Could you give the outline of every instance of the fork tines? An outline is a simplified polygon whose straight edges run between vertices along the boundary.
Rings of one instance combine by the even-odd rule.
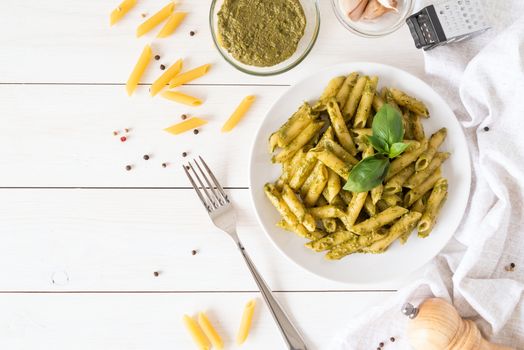
[[[198,159],[193,159],[193,163],[189,162],[187,166],[184,165],[183,168],[190,181],[192,186],[197,193],[198,196],[208,212],[210,212],[230,202],[226,194],[214,175],[204,160],[199,155],[199,159],[202,165],[202,168],[197,160]],[[201,177],[205,180],[202,182]],[[194,177],[196,181],[195,183]]]

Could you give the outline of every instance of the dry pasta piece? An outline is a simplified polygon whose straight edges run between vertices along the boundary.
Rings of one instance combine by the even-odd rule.
[[[236,343],[239,345],[244,343],[248,336],[250,329],[255,308],[256,302],[254,299],[248,302],[245,307],[243,313],[240,326],[237,334]]]
[[[172,34],[180,24],[183,20],[187,14],[186,12],[173,12],[169,17],[166,23],[157,35],[157,38],[164,38]]]
[[[180,103],[190,106],[194,107],[199,106],[202,104],[202,100],[198,99],[198,98],[174,91],[166,91],[162,93],[161,92],[161,96],[169,100]]]
[[[209,70],[211,66],[211,64],[206,64],[201,66],[200,66],[191,70],[176,76],[171,80],[170,84],[170,88],[173,88],[184,84],[188,82],[196,79],[206,74]]]
[[[175,6],[174,2],[170,2],[169,4],[165,6],[156,13],[141,24],[137,28],[136,32],[136,36],[139,37],[145,34],[150,31],[157,26],[162,22],[168,18],[174,10]]]
[[[173,125],[165,129],[164,130],[172,134],[176,135],[198,127],[206,124],[208,122],[205,120],[197,117],[193,117],[184,121]]]
[[[120,3],[118,7],[113,10],[110,15],[110,25],[114,25],[116,23],[122,18],[136,5],[137,1],[138,0],[125,0]]]
[[[208,340],[198,325],[190,316],[184,315],[183,318],[183,322],[186,328],[190,334],[193,340],[200,350],[210,350],[211,346]]]
[[[232,130],[245,115],[254,101],[256,97],[253,95],[249,95],[243,99],[239,105],[230,117],[223,126],[221,132],[228,132]]]
[[[202,311],[198,315],[198,324],[206,336],[213,346],[215,348],[221,350],[223,349],[223,342],[220,336],[211,323],[207,317]]]
[[[159,77],[155,80],[151,86],[150,91],[151,96],[154,96],[165,87],[166,87],[170,80],[175,76],[181,71],[183,64],[183,60],[179,59],[172,65]]]
[[[126,89],[129,96],[131,96],[135,90],[141,78],[151,59],[152,53],[151,47],[148,45],[146,45],[143,50],[131,74],[130,75],[126,84]]]

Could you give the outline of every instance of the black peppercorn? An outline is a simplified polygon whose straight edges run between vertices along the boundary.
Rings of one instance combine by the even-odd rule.
[[[155,277],[158,277],[160,273],[161,272],[155,271],[153,272],[155,273],[153,273]]]
[[[395,342],[395,338],[393,337],[391,337],[390,340],[391,342]]]
[[[197,254],[197,251],[196,250],[192,250],[192,252],[191,252],[193,256]]]
[[[149,160],[150,158],[150,156],[146,154],[144,155],[143,156],[144,161],[145,160]]]
[[[379,345],[380,348],[383,348],[385,344],[383,343],[385,342],[380,342]]]
[[[154,58],[155,60],[159,60],[160,58],[160,56],[159,55],[155,55]]]
[[[182,121],[183,120],[187,119],[187,115],[186,114],[182,114],[181,117]]]
[[[196,34],[195,31],[190,31],[190,36],[194,36]]]
[[[490,130],[488,126],[486,126],[485,128],[484,126],[484,131],[486,131],[486,132]]]
[[[185,153],[184,151],[182,154],[182,157],[186,157],[187,155],[186,151]]]
[[[198,129],[194,129],[193,132],[196,136],[199,132],[199,130]]]
[[[128,172],[129,171],[132,169],[132,166],[130,165],[126,165],[125,168]]]
[[[160,68],[161,70],[165,70],[166,66],[162,64],[161,63]]]
[[[162,163],[162,167],[165,168],[167,167],[167,163]]]
[[[515,263],[510,263],[510,266],[512,269],[515,268],[516,264],[515,266]]]

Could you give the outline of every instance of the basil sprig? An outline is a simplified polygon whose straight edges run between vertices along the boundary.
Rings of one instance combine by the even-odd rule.
[[[390,160],[402,154],[409,145],[402,142],[404,134],[402,118],[398,110],[388,104],[384,104],[374,117],[372,125],[372,135],[368,137],[369,142],[377,152],[375,155],[364,158],[356,165],[352,169],[343,190],[355,192],[366,192],[381,184],[387,174],[390,164]]]

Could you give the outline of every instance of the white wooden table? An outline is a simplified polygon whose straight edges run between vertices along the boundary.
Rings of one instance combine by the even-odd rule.
[[[134,32],[143,12],[150,14],[162,6],[167,0],[143,0],[122,22],[110,29],[107,16],[118,1],[28,0],[3,0],[0,15],[0,343],[1,349],[190,349],[194,348],[181,323],[181,315],[206,309],[231,350],[244,303],[251,298],[259,299],[253,330],[244,349],[283,349],[283,342],[242,260],[229,238],[211,225],[181,170],[182,152],[204,156],[227,187],[239,210],[239,233],[258,268],[305,335],[311,349],[321,349],[355,315],[392,294],[407,281],[396,281],[375,285],[347,285],[320,279],[294,265],[275,249],[257,225],[248,197],[247,161],[252,137],[269,107],[289,85],[323,67],[346,61],[373,61],[391,64],[422,77],[423,69],[422,55],[415,49],[406,27],[383,39],[364,39],[346,32],[335,19],[328,0],[321,0],[322,25],[317,44],[307,59],[296,68],[280,76],[263,78],[244,75],[224,62],[214,48],[208,26],[208,0],[184,1],[179,8],[191,12],[174,36],[159,42],[150,35],[136,40]],[[183,57],[187,68],[208,62],[214,64],[210,74],[182,89],[206,99],[205,104],[194,111],[158,98],[150,98],[144,85],[132,99],[125,94],[124,83],[143,46],[149,41],[161,59],[146,74],[148,84],[161,72],[157,66]],[[220,134],[220,126],[244,95],[256,94],[258,98],[251,113],[231,134]],[[183,112],[207,117],[211,122],[197,135],[190,133],[175,138],[161,130],[178,121]],[[128,141],[122,144],[112,131],[132,128]],[[124,171],[125,164],[133,164],[133,171]],[[149,154],[152,159],[144,161],[142,155]]]

